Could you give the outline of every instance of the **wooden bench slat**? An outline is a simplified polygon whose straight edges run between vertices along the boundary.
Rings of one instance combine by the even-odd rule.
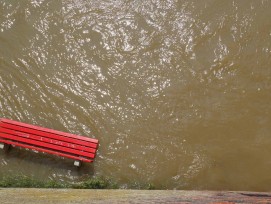
[[[85,162],[93,162],[93,160],[82,157],[74,156],[69,154],[61,153],[63,152],[54,151],[49,149],[33,146],[21,143],[14,141],[7,140],[1,139],[0,138],[0,142],[13,145],[30,149],[35,150],[41,152],[49,153],[52,154],[73,159],[78,160]]]
[[[40,131],[40,130],[31,129],[24,127],[11,124],[5,123],[0,122],[0,127],[11,129],[16,131],[25,132],[23,133],[28,133],[41,136],[43,137],[47,137],[53,139],[61,140],[66,142],[73,143],[80,145],[86,146],[89,147],[96,149],[98,145],[97,143],[87,142],[80,139],[79,140],[74,138],[67,137],[59,135],[56,135],[52,133]]]
[[[55,150],[59,150],[59,151],[72,153],[76,155],[84,156],[92,158],[96,157],[95,156],[95,154],[91,153],[84,152],[68,148],[59,146],[58,145],[50,144],[47,143],[46,145],[42,142],[37,141],[30,139],[28,139],[16,136],[3,133],[0,133],[0,137],[12,140],[23,142],[25,142],[25,143],[39,146],[47,148],[50,148]]]
[[[77,135],[72,134],[50,129],[41,127],[39,126],[30,125],[25,123],[20,122],[7,119],[3,118],[0,119],[3,123],[13,124],[18,126],[25,127],[32,129],[41,131],[55,134],[65,136],[65,137],[76,138],[80,140],[86,141],[94,143],[98,143],[98,140],[96,139],[85,137]]]
[[[49,138],[37,135],[34,135],[29,133],[21,132],[9,129],[4,128],[0,126],[0,132],[8,134],[10,134],[21,137],[35,140],[40,141],[51,144],[53,144],[66,147],[69,148],[71,148],[87,152],[94,153],[96,152],[96,149],[88,147],[75,144]]]

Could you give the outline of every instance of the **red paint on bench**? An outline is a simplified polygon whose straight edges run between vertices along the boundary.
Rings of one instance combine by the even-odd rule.
[[[27,124],[7,119],[0,119],[0,142],[34,150],[48,153],[81,161],[88,162],[92,162],[95,157],[98,146],[98,140],[86,137],[63,132],[50,129]]]

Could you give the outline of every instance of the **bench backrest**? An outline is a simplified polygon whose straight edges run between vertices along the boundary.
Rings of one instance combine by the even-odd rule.
[[[98,146],[98,140],[86,137],[63,132],[41,127],[27,124],[7,119],[0,119],[0,142],[13,145],[31,149],[70,158],[76,160],[87,162],[92,162],[95,157]]]

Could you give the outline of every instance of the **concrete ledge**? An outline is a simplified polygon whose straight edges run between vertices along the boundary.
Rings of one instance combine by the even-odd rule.
[[[0,193],[1,203],[39,203],[43,204],[56,203],[60,204],[61,203],[108,203],[180,203],[185,204],[193,203],[197,204],[202,203],[222,204],[239,203],[271,203],[271,193],[241,192],[227,192],[205,191],[191,191],[157,190],[93,190],[71,189],[29,189],[1,188]]]

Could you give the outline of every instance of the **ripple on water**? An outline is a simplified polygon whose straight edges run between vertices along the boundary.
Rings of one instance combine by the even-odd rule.
[[[241,1],[177,1],[173,0],[161,1],[105,1],[101,2],[76,0],[78,1],[54,1],[0,2],[0,83],[0,117],[5,117],[60,130],[97,138],[101,141],[97,158],[93,166],[88,164],[79,171],[72,168],[69,162],[44,155],[21,150],[13,150],[10,155],[1,155],[0,174],[12,173],[21,173],[42,179],[52,179],[73,181],[84,175],[104,175],[115,179],[123,188],[132,187],[140,188],[147,183],[152,183],[161,188],[257,190],[258,189],[270,190],[269,187],[262,186],[260,180],[269,179],[269,152],[260,150],[269,148],[270,116],[269,94],[270,84],[270,1],[249,1],[245,4]],[[253,166],[253,162],[262,168],[256,170]],[[255,174],[260,176],[253,180]],[[250,155],[250,160],[244,155]]]

